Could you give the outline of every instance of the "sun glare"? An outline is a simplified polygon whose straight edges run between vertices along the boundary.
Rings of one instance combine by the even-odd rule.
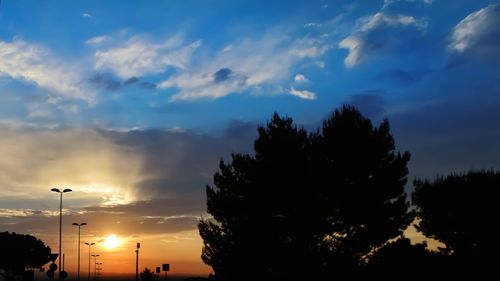
[[[114,234],[108,235],[104,242],[104,245],[107,249],[112,250],[118,247],[119,245],[119,241],[118,237]]]

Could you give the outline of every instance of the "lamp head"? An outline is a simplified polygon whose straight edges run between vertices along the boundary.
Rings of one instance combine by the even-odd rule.
[[[72,225],[79,226],[79,224],[77,223],[72,223]]]
[[[80,226],[88,225],[86,223],[81,223]]]
[[[52,188],[51,191],[55,192],[60,193],[60,190],[57,188]]]
[[[65,189],[61,192],[66,193],[66,192],[70,192],[73,190],[69,189]]]

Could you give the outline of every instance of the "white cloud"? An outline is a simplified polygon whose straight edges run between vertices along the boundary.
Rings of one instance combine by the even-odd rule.
[[[100,36],[93,37],[87,40],[85,43],[90,46],[96,46],[101,44],[111,39],[109,38],[111,37],[104,35]]]
[[[345,66],[350,68],[355,66],[376,53],[386,45],[391,43],[391,38],[389,38],[387,34],[375,34],[379,31],[389,28],[412,27],[419,31],[424,31],[427,27],[427,19],[418,19],[411,16],[403,15],[395,15],[379,12],[370,17],[362,18],[359,22],[358,26],[349,36],[345,38],[339,43],[339,47],[350,50],[344,61]],[[375,43],[371,41],[376,40],[378,41]]]
[[[307,28],[308,27],[321,27],[322,25],[321,23],[313,22],[309,22],[311,23],[307,23],[303,26]]]
[[[298,83],[303,83],[308,82],[308,79],[302,74],[296,74],[294,78],[294,81]]]
[[[292,87],[289,92],[290,94],[298,97],[302,99],[312,100],[316,99],[316,94],[312,92],[305,90],[296,90]]]
[[[350,35],[350,36],[346,38],[339,43],[339,47],[342,48],[349,49],[349,53],[345,59],[344,60],[344,64],[349,68],[353,67],[357,64],[358,64],[360,60],[363,41],[361,38],[353,35]]]
[[[390,27],[409,26],[413,26],[418,29],[422,30],[426,29],[428,24],[427,20],[423,19],[417,19],[411,16],[404,15],[398,14],[395,15],[379,12],[370,17],[368,17],[362,20],[362,24],[358,31],[363,32],[368,32],[381,27]]]
[[[14,79],[33,83],[44,89],[57,92],[61,96],[67,98],[84,100],[93,104],[95,97],[95,92],[82,88],[82,76],[78,67],[70,65],[56,58],[47,50],[38,45],[30,44],[22,40],[15,39],[11,42],[0,41],[0,75],[6,75]]]
[[[34,119],[40,122],[40,118],[45,119],[52,119],[57,118],[58,114],[60,113],[75,114],[79,113],[79,109],[78,105],[69,103],[69,102],[58,96],[47,95],[46,97],[42,99],[34,100],[28,103],[26,107],[28,119]]]
[[[164,89],[171,88],[178,91],[171,97],[171,101],[190,100],[196,100],[202,98],[217,99],[235,93],[240,93],[244,91],[257,93],[269,90],[268,94],[276,93],[277,85],[286,81],[292,67],[301,61],[307,59],[316,59],[322,56],[331,47],[322,40],[324,39],[304,38],[293,40],[282,34],[269,34],[259,39],[246,39],[232,45],[231,51],[216,52],[212,59],[190,66],[184,70],[159,84],[159,88]],[[215,77],[216,73],[223,70],[228,73],[220,79]]]
[[[201,46],[201,41],[197,41],[183,46],[180,37],[173,37],[166,41],[158,43],[141,36],[134,36],[128,40],[120,43],[113,47],[102,50],[97,50],[95,54],[96,61],[95,65],[95,69],[100,70],[110,70],[122,78],[129,78],[135,76],[141,76],[151,74],[157,74],[165,71],[168,66],[182,69],[186,68],[190,63],[191,57],[195,50]]]
[[[450,50],[460,53],[465,51],[479,44],[481,40],[486,39],[483,41],[493,41],[487,38],[493,38],[500,36],[498,29],[500,25],[500,4],[496,5],[490,5],[475,12],[470,14],[456,25],[453,30],[450,38],[450,42],[448,46]]]
[[[82,17],[88,18],[92,18],[92,15],[88,13],[84,13],[83,12]]]

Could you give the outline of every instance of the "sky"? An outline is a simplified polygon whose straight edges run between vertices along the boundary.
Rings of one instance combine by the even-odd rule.
[[[98,243],[91,250],[99,254],[104,273],[132,273],[135,269],[135,242],[141,242],[140,268],[170,263],[173,274],[206,275],[212,270],[200,260],[202,242],[195,227],[199,219],[208,216],[205,209],[205,186],[209,184],[221,158],[227,159],[234,152],[251,153],[258,126],[264,124],[274,112],[292,117],[298,125],[314,132],[333,110],[344,104],[355,105],[376,123],[388,117],[398,150],[408,150],[412,155],[409,179],[426,178],[474,169],[500,169],[500,0],[388,0],[226,1],[206,0],[110,1],[1,0],[0,8],[0,230],[34,234],[57,252],[59,196],[49,190],[54,187],[71,188],[73,192],[64,194],[63,247],[68,272],[76,271],[77,229],[71,222],[87,222],[81,233],[81,241]],[[106,247],[105,238],[112,234],[118,235],[118,247]],[[82,257],[88,256],[88,248],[82,247]]]

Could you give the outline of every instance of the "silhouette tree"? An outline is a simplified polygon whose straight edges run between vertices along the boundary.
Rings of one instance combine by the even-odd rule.
[[[416,228],[427,236],[443,242],[446,246],[446,250],[455,258],[454,270],[460,272],[488,273],[492,271],[494,260],[490,258],[491,254],[499,252],[497,232],[492,230],[494,222],[498,220],[500,213],[498,209],[498,191],[500,187],[500,172],[488,171],[473,171],[463,174],[455,174],[438,178],[433,182],[417,180],[414,184],[413,202],[417,207],[417,215],[419,219]]]
[[[394,152],[394,141],[390,135],[388,122],[384,121],[379,128],[373,128],[370,120],[364,118],[354,107],[344,106],[325,121],[321,132],[309,134],[293,125],[292,119],[275,114],[265,127],[258,128],[259,135],[254,144],[255,155],[233,154],[231,163],[220,162],[219,170],[214,176],[214,187],[207,185],[207,209],[214,219],[201,221],[199,225],[200,234],[204,241],[202,259],[213,268],[216,277],[222,280],[249,280],[259,278],[268,278],[278,280],[303,278],[320,279],[356,267],[371,249],[400,234],[411,220],[404,198],[403,187],[406,181],[408,153],[402,155]],[[333,271],[333,264],[341,260],[345,264]]]
[[[0,271],[0,275],[4,277],[7,280],[13,280],[15,275],[23,273],[26,269],[31,269],[40,268],[50,261],[49,256],[51,252],[50,247],[44,245],[42,241],[33,236],[6,232],[0,232],[0,268],[3,272]]]
[[[370,120],[364,117],[354,107],[344,107],[340,110],[336,110],[331,117],[323,123],[322,134],[317,137],[318,149],[317,154],[318,160],[314,162],[320,165],[314,170],[321,170],[318,185],[322,187],[322,198],[327,201],[323,205],[328,206],[327,213],[322,216],[329,222],[327,233],[331,235],[324,241],[333,254],[328,256],[327,265],[332,274],[342,273],[346,275],[356,274],[363,263],[366,255],[373,249],[379,247],[388,240],[399,236],[413,219],[413,214],[408,212],[408,206],[404,189],[407,179],[408,170],[406,166],[410,156],[409,152],[402,153],[396,152],[394,140],[390,133],[390,127],[387,119],[383,120],[378,128],[374,128]]]
[[[141,281],[152,281],[156,280],[156,276],[154,272],[150,269],[146,267],[145,268],[140,274],[141,278]]]

